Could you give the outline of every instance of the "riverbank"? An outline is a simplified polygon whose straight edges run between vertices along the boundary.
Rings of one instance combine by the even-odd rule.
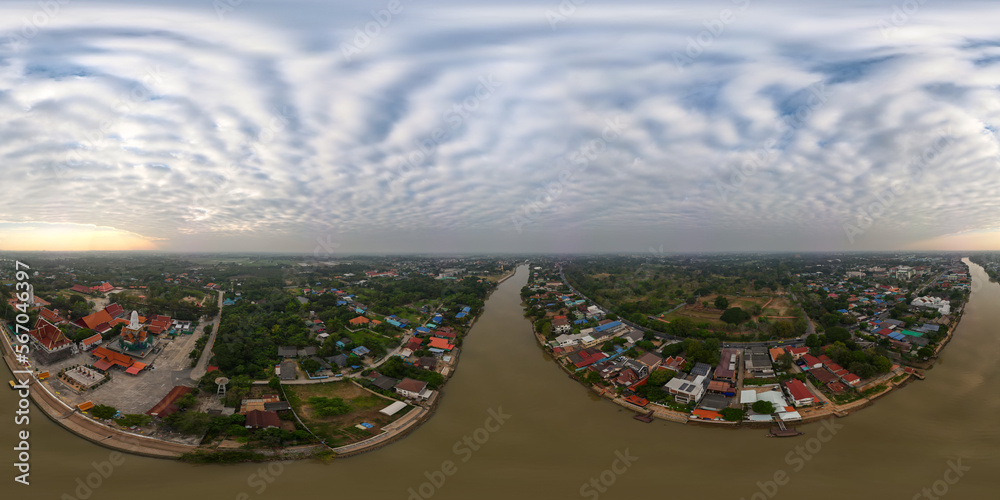
[[[915,379],[923,380],[924,374],[898,365],[896,369],[871,380],[864,385],[857,387],[860,398],[844,404],[836,404],[828,399],[810,384],[810,391],[821,400],[823,404],[806,406],[795,409],[801,414],[801,419],[785,422],[792,425],[813,423],[832,418],[844,418],[851,414],[872,406],[876,400],[906,386]],[[671,409],[655,403],[649,403],[645,406],[639,406],[617,395],[616,391],[597,385],[587,386],[576,373],[564,364],[549,349],[545,338],[532,324],[531,328],[537,344],[543,351],[550,355],[569,377],[584,385],[602,397],[622,407],[642,415],[649,414],[654,418],[687,424],[692,423],[708,425],[720,425],[728,427],[760,427],[748,421],[735,422],[720,420],[705,420],[694,418],[689,414]],[[960,306],[953,321],[949,324],[946,336],[937,345],[933,356],[925,363],[915,367],[924,371],[933,366],[946,345],[950,342],[964,315],[965,308],[971,297],[971,293]],[[863,390],[882,386],[886,388],[878,393],[865,395]],[[521,304],[523,310],[528,306],[523,300]],[[767,422],[768,427],[774,422]],[[776,381],[775,386],[781,387]]]
[[[27,381],[29,386],[29,397],[37,409],[55,423],[74,434],[103,447],[132,454],[155,458],[179,458],[183,455],[198,450],[197,446],[169,442],[120,430],[106,425],[81,413],[75,408],[69,406],[49,391],[45,384],[38,380],[36,372],[32,371],[31,375],[14,373],[17,381]],[[8,338],[8,329],[3,326],[3,358],[11,372],[27,369],[19,365],[14,355],[12,339]]]

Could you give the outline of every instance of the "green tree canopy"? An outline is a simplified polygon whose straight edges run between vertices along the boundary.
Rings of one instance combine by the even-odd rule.
[[[714,304],[717,309],[723,310],[727,309],[729,305],[729,301],[725,296],[719,295],[714,299]]]
[[[762,401],[756,401],[752,406],[753,411],[759,414],[770,414],[774,412],[774,408],[773,404],[769,401]]]
[[[734,325],[737,325],[749,319],[751,316],[742,309],[738,307],[734,307],[725,310],[722,314],[720,318],[723,322]]]

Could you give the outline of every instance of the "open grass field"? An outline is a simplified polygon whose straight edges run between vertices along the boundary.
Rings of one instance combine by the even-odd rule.
[[[378,412],[394,401],[373,394],[349,382],[344,381],[318,384],[285,386],[285,392],[296,396],[289,398],[300,418],[314,433],[324,439],[332,446],[340,446],[363,440],[380,433],[382,428],[406,414],[413,407],[408,407],[392,416],[384,415]],[[312,397],[340,397],[351,404],[352,412],[342,415],[323,417],[316,415],[307,400]],[[361,430],[354,426],[363,422],[374,424],[373,429]]]

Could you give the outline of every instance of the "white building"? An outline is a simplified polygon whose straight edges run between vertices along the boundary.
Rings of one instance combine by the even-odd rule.
[[[915,307],[921,307],[937,309],[942,315],[946,315],[950,314],[950,301],[941,298],[924,296],[913,299],[911,305]]]
[[[698,375],[693,381],[689,381],[682,378],[673,378],[664,385],[662,389],[673,395],[675,399],[678,403],[685,404],[693,402],[696,403],[704,396],[708,384],[706,376],[702,375]]]

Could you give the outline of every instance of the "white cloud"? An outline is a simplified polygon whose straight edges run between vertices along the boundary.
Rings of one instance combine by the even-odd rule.
[[[21,14],[0,16],[0,136],[5,191],[0,210],[8,221],[105,225],[159,239],[164,248],[311,250],[317,236],[333,235],[344,251],[574,250],[566,242],[585,244],[579,251],[659,247],[680,250],[891,248],[955,233],[1000,229],[997,123],[1000,43],[991,37],[998,7],[977,4],[944,12],[926,8],[886,39],[876,25],[885,12],[869,8],[777,8],[752,5],[679,72],[673,58],[719,14],[718,7],[665,8],[637,3],[627,9],[586,4],[553,31],[540,8],[479,6],[449,7],[409,6],[369,46],[347,62],[338,47],[369,14],[308,4],[286,15],[278,4],[245,5],[221,21],[210,10],[77,5],[15,47],[3,35],[18,32]],[[616,116],[624,129],[567,180],[559,177]],[[853,239],[846,232],[890,187],[902,185],[892,201]],[[911,160],[944,137],[948,143],[916,170]],[[745,175],[738,170],[755,158],[763,158]],[[322,28],[322,19],[335,20],[339,29]],[[527,220],[518,233],[512,216]],[[500,83],[484,91],[483,78]]]

